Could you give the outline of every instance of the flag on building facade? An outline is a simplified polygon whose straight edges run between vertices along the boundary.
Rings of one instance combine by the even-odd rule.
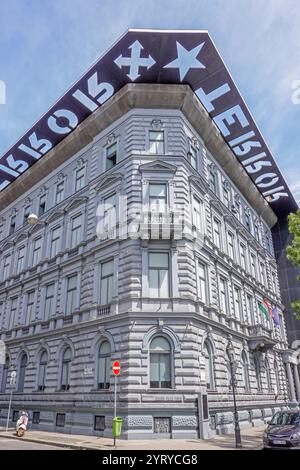
[[[272,317],[274,322],[276,326],[279,326],[280,324],[280,320],[278,307],[276,306],[274,306],[272,310]]]
[[[258,301],[258,306],[260,311],[263,313],[267,320],[269,320],[269,313],[267,308],[263,303],[259,302]]]
[[[267,299],[263,299],[263,303],[267,310],[270,317],[273,318],[273,313],[272,308],[270,303]]]

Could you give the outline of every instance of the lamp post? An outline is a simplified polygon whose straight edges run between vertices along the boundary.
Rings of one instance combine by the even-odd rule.
[[[227,347],[227,352],[229,360],[230,365],[231,379],[233,396],[234,410],[234,419],[235,441],[235,447],[238,448],[242,448],[242,444],[241,435],[238,416],[238,412],[236,402],[236,382],[235,373],[236,363],[235,359],[234,348],[231,341],[229,341]]]

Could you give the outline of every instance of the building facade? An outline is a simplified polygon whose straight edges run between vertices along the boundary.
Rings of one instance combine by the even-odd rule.
[[[291,379],[291,369],[285,365],[288,347],[271,230],[278,219],[224,141],[215,124],[188,85],[146,84],[128,84],[82,123],[57,146],[18,179],[19,193],[15,193],[16,182],[1,192],[0,245],[1,260],[0,309],[1,340],[6,344],[6,361],[0,372],[0,421],[5,424],[10,393],[13,386],[12,420],[22,408],[29,410],[33,425],[40,429],[110,436],[113,416],[114,383],[111,368],[112,360],[120,359],[122,370],[118,383],[118,414],[124,418],[123,438],[204,437],[233,430],[233,408],[232,387],[227,346],[230,341],[235,349],[238,412],[241,428],[265,422],[274,412],[289,405],[287,378]],[[257,307],[265,299],[277,306],[280,322],[278,326]],[[208,395],[208,416],[201,413],[201,397]],[[31,227],[26,221],[30,212],[38,215],[38,222]],[[17,386],[9,384],[12,370],[17,372]]]

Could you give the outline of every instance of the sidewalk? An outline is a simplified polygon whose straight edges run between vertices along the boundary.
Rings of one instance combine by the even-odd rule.
[[[0,428],[0,438],[20,439],[24,441],[39,443],[80,450],[140,450],[230,450],[235,449],[235,445],[234,434],[217,436],[213,439],[206,440],[194,439],[170,439],[136,440],[131,441],[125,440],[117,440],[116,449],[113,445],[113,439],[91,436],[77,435],[31,430],[27,431],[23,438],[16,437],[13,429],[9,429],[6,433],[4,428]],[[242,440],[244,449],[262,449],[262,434],[265,426],[246,429],[242,431]]]

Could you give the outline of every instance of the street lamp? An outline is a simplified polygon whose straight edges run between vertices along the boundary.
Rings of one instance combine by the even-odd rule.
[[[29,225],[36,225],[37,221],[38,223],[38,218],[36,214],[33,213],[28,216],[27,221]]]
[[[238,448],[242,448],[241,434],[240,430],[236,400],[236,380],[235,376],[236,364],[237,366],[235,359],[234,348],[232,342],[229,340],[226,351],[229,359],[231,376],[231,380],[233,396],[234,408],[234,419],[235,441],[235,447]]]

